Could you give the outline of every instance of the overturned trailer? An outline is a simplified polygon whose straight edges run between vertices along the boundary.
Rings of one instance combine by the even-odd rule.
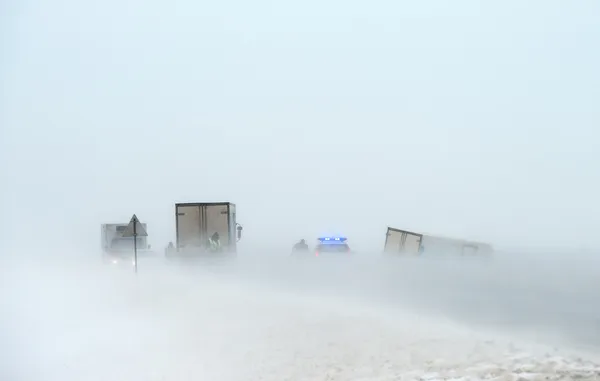
[[[230,202],[216,202],[212,203],[179,203],[175,204],[176,239],[175,245],[170,244],[167,248],[166,255],[194,256],[200,254],[216,253],[221,254],[235,254],[237,250],[237,243],[241,238],[242,226],[237,222],[236,205]]]
[[[398,254],[406,256],[488,256],[493,254],[493,248],[490,244],[467,240],[444,237],[420,233],[388,227],[384,247],[384,253],[389,254]]]

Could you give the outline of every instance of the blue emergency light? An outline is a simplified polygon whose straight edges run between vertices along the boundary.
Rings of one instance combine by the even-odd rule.
[[[322,243],[320,244],[342,244],[348,239],[345,237],[321,237],[317,239]]]

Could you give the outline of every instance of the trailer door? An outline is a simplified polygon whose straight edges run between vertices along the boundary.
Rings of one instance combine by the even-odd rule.
[[[421,245],[422,235],[408,231],[391,228],[388,228],[384,250],[384,252],[418,255]]]
[[[178,205],[176,211],[176,216],[177,244],[179,248],[190,247],[201,247],[203,244],[203,215],[201,207],[197,205]]]
[[[420,245],[421,241],[421,237],[419,235],[410,233],[405,231],[404,236],[404,241],[402,245],[401,252],[404,253],[416,255],[419,254]]]
[[[397,253],[400,251],[400,247],[402,238],[402,232],[392,228],[388,228],[384,250],[384,252],[389,253]]]
[[[220,240],[222,246],[230,246],[231,243],[230,238],[231,237],[229,229],[229,204],[220,204],[218,205],[208,205],[204,206],[206,219],[206,230],[207,238],[212,236],[216,232],[218,233]]]

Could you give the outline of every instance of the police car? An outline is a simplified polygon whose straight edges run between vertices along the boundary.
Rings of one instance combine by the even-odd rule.
[[[319,243],[315,246],[315,256],[332,256],[339,255],[348,254],[352,251],[349,246],[346,242],[348,238],[342,237],[322,237],[318,238]]]

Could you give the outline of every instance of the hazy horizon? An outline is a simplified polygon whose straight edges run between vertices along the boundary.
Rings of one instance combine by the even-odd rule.
[[[595,232],[600,222],[598,201],[600,164],[599,137],[600,68],[598,3],[547,1],[484,3],[474,1],[406,3],[388,1],[283,3],[226,1],[222,3],[113,1],[92,4],[66,0],[53,3],[34,1],[4,3],[1,14],[2,45],[1,152],[3,165],[2,231],[17,243],[31,235],[50,235],[97,248],[100,223],[126,221],[135,213],[149,225],[155,247],[162,247],[174,237],[173,204],[182,201],[230,201],[238,204],[238,217],[245,228],[244,243],[253,244],[277,237],[281,245],[334,230],[347,236],[359,247],[373,251],[382,247],[386,226],[489,242],[496,246],[600,249]]]

